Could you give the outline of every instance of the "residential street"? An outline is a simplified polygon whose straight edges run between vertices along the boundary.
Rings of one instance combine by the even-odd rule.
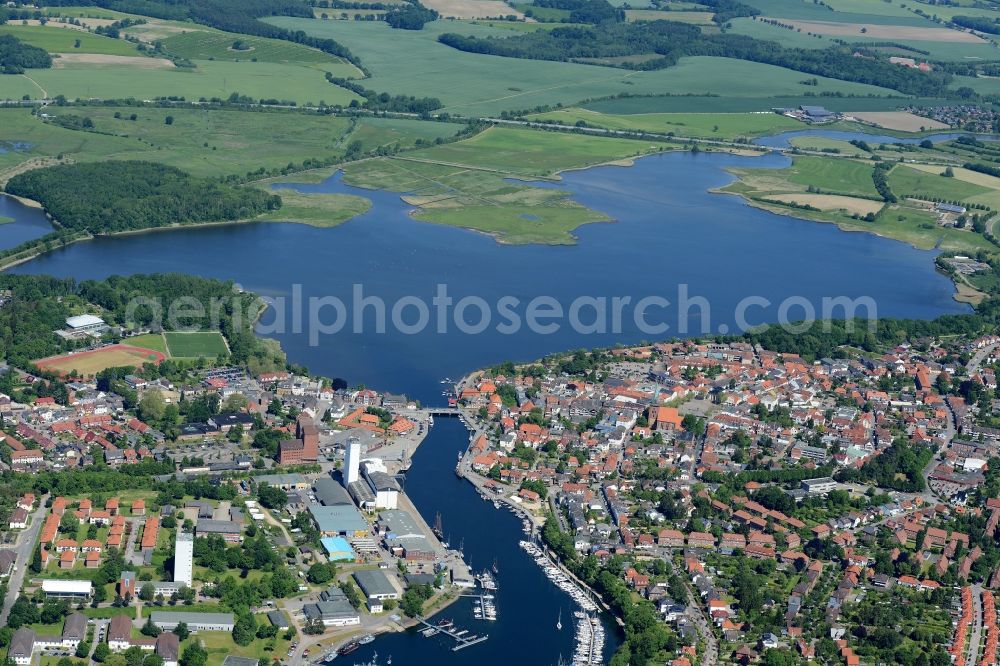
[[[0,617],[0,625],[5,626],[10,610],[20,591],[24,581],[33,550],[33,546],[37,542],[46,510],[45,505],[48,495],[44,495],[38,500],[39,506],[31,515],[29,527],[18,535],[18,540],[14,550],[18,554],[15,569],[8,581],[8,588]]]

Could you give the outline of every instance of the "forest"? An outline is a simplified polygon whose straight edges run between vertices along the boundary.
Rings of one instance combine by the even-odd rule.
[[[423,28],[426,23],[436,20],[439,17],[437,12],[422,5],[416,2],[396,6],[396,7],[385,15],[386,22],[393,28],[411,30],[419,30]]]
[[[12,35],[0,35],[0,74],[21,74],[27,69],[51,68],[52,60],[49,54],[43,49],[33,46],[24,43]]]
[[[550,8],[570,11],[569,15],[560,22],[569,23],[584,23],[596,25],[606,22],[625,22],[625,14],[623,9],[615,7],[605,0],[536,0],[532,5],[536,7]]]
[[[247,219],[281,207],[280,198],[255,188],[239,188],[207,179],[195,178],[176,168],[143,161],[112,161],[63,165],[28,171],[11,178],[5,192],[40,202],[48,213],[65,229],[96,234],[153,228],[177,224]]]
[[[709,35],[690,24],[661,20],[652,22],[622,23],[606,22],[594,27],[571,26],[522,33],[511,37],[476,37],[447,33],[439,37],[440,42],[462,51],[526,59],[569,61],[585,58],[616,58],[654,54],[662,57],[620,65],[631,69],[661,69],[675,65],[682,56],[711,56],[732,58],[784,67],[810,74],[893,89],[906,94],[926,96],[945,95],[952,76],[942,72],[926,72],[894,65],[883,57],[855,58],[851,49],[837,46],[824,49],[783,48],[779,43],[731,33]]]

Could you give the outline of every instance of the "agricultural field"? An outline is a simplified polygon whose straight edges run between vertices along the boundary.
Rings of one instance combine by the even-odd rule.
[[[926,118],[907,112],[851,112],[854,118],[886,129],[910,132],[918,132],[922,131],[948,129],[948,125],[932,119]]]
[[[937,27],[933,22],[897,7],[887,7],[888,3],[884,3],[877,0],[847,0],[819,3],[812,0],[755,0],[753,6],[759,8],[763,16],[784,19],[811,21],[823,21],[883,25],[906,25],[918,27]]]
[[[130,97],[146,99],[168,96],[178,96],[192,100],[230,97],[233,93],[259,98],[286,100],[300,104],[316,104],[322,102],[332,105],[346,105],[356,98],[354,93],[326,82],[323,72],[329,70],[349,77],[357,70],[351,64],[333,63],[318,67],[262,62],[197,61],[195,68],[158,67],[152,70],[144,65],[157,63],[154,59],[142,58],[134,61],[118,60],[108,56],[103,63],[66,63],[65,67],[31,70],[29,75],[5,76],[0,80],[0,99],[20,99],[24,94],[34,98],[54,97],[61,94],[70,99],[96,97],[115,99]]]
[[[579,108],[615,115],[666,113],[741,113],[770,111],[774,108],[795,108],[801,105],[811,105],[817,102],[816,97],[794,96],[757,97],[752,96],[742,97],[659,95],[657,96],[627,97],[596,100],[580,104]],[[844,112],[877,111],[892,111],[910,103],[928,107],[948,104],[944,100],[925,98],[879,97],[870,98],[866,97],[848,98],[827,97],[822,99],[822,105],[831,110]]]
[[[253,60],[272,63],[347,64],[344,60],[315,49],[286,41],[256,37],[235,35],[212,30],[200,30],[172,36],[162,40],[163,47],[169,53],[193,60],[219,60],[240,61]],[[351,76],[362,76],[361,72],[352,66],[354,72]],[[337,72],[337,76],[345,76],[346,72]],[[233,48],[238,41],[240,48]]]
[[[229,351],[228,346],[222,334],[217,331],[195,332],[180,332],[173,331],[163,333],[170,358],[214,358]]]
[[[93,121],[95,132],[66,129],[31,116],[25,109],[0,110],[0,118],[12,117],[13,123],[0,123],[0,137],[5,140],[25,141],[31,144],[29,156],[64,154],[75,160],[120,159],[143,159],[169,164],[198,175],[209,176],[241,174],[261,168],[277,168],[307,159],[342,155],[351,124],[347,119],[308,114],[295,114],[293,123],[287,113],[246,113],[228,110],[170,109],[147,107],[89,107],[85,109],[52,109],[53,115],[84,114]],[[165,120],[168,115],[174,119],[168,126]],[[9,156],[0,154],[0,164]],[[129,119],[133,112],[137,117],[135,121]]]
[[[798,156],[790,167],[782,169],[729,169],[738,179],[718,191],[742,196],[753,205],[778,213],[821,222],[831,222],[848,231],[863,231],[902,241],[921,249],[939,248],[943,250],[974,254],[981,250],[991,251],[992,246],[983,236],[970,230],[943,227],[938,224],[937,215],[927,208],[906,203],[886,204],[878,200],[871,177],[872,165],[850,159]],[[872,213],[875,206],[880,207],[873,221],[863,220],[862,209]],[[818,199],[808,196],[814,194],[825,195]],[[804,209],[804,204],[821,210]],[[814,192],[806,192],[812,186]]]
[[[855,155],[861,157],[870,157],[870,153],[861,149],[848,141],[833,139],[822,137],[795,137],[790,140],[790,144],[795,147],[805,150],[833,152],[843,155]]]
[[[889,182],[894,192],[901,193],[907,196],[927,196],[949,200],[960,201],[966,204],[981,204],[1000,211],[1000,178],[958,167],[952,167],[954,177],[946,177],[941,175],[944,170],[941,166],[915,164],[895,167],[889,175]]]
[[[35,363],[39,368],[65,375],[73,371],[82,376],[92,376],[104,369],[111,367],[124,366],[138,366],[148,363],[158,364],[166,358],[165,354],[157,350],[139,347],[128,344],[117,344],[98,349],[39,359]]]
[[[806,156],[795,159],[793,165],[787,169],[783,175],[788,181],[805,187],[812,186],[820,189],[826,193],[831,193],[877,197],[878,193],[873,184],[871,164],[847,159],[830,159]]]
[[[69,25],[50,22],[46,26],[13,24],[0,25],[0,35],[10,34],[29,44],[42,48],[51,53],[86,53],[108,55],[135,56],[140,55],[135,45],[121,39],[115,39],[101,35],[89,33]],[[75,45],[79,40],[79,46]]]
[[[712,114],[648,114],[608,115],[581,108],[569,108],[530,116],[531,119],[557,121],[567,125],[574,125],[581,121],[590,126],[618,130],[632,130],[663,134],[670,133],[685,137],[727,139],[757,136],[807,128],[803,123],[792,118],[774,113]]]
[[[665,20],[707,26],[714,25],[712,19],[714,15],[712,12],[700,11],[671,11],[636,9],[628,9],[626,12],[626,20],[631,22],[640,21],[648,21]]]
[[[381,92],[437,97],[446,105],[443,111],[468,115],[489,115],[512,109],[529,109],[541,105],[572,105],[584,99],[628,93],[645,94],[694,94],[725,90],[730,97],[762,97],[833,91],[861,95],[887,95],[889,91],[878,87],[819,78],[817,87],[803,85],[804,75],[788,69],[744,61],[706,57],[683,58],[676,67],[653,71],[632,71],[573,63],[514,59],[456,51],[436,41],[440,34],[458,29],[449,21],[430,23],[421,31],[394,31],[383,23],[352,22],[274,17],[266,20],[278,26],[340,41],[361,59],[373,76],[363,82],[366,87]],[[483,36],[510,34],[503,29],[465,23],[460,26],[463,33]]]
[[[613,139],[555,132],[539,132],[521,129],[491,128],[471,138],[458,142],[415,151],[407,154],[407,158],[487,170],[496,170],[507,174],[531,177],[545,177],[566,169],[579,168],[616,160],[623,160],[661,150],[662,146],[629,139]]]
[[[523,14],[501,0],[427,0],[424,5],[437,11],[443,19],[464,19],[491,18],[509,16],[516,16],[523,19]]]

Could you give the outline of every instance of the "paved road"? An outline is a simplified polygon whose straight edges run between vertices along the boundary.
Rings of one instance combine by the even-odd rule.
[[[688,607],[694,609],[698,612],[693,618],[699,633],[705,638],[706,644],[706,649],[702,657],[702,666],[714,666],[718,661],[719,655],[718,642],[713,630],[711,623],[700,602],[700,598],[695,594],[689,582],[682,575],[681,577],[688,595]]]
[[[20,591],[23,584],[33,551],[34,546],[37,541],[46,511],[45,504],[48,494],[39,499],[39,507],[32,513],[29,527],[18,535],[18,540],[14,549],[17,555],[15,570],[8,581],[8,589],[6,597],[3,601],[3,607],[0,613],[0,626],[5,626],[10,610]]]
[[[976,585],[971,588],[973,622],[971,629],[967,646],[967,657],[965,663],[971,666],[976,666],[979,662],[979,656],[983,630],[983,612],[981,595],[982,593],[982,586]]]

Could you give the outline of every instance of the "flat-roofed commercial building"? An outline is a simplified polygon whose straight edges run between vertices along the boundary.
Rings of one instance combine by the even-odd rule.
[[[181,622],[185,623],[190,631],[232,631],[234,624],[234,615],[230,613],[171,612],[159,611],[153,611],[150,616],[152,623],[161,629],[168,631],[172,630]]]

